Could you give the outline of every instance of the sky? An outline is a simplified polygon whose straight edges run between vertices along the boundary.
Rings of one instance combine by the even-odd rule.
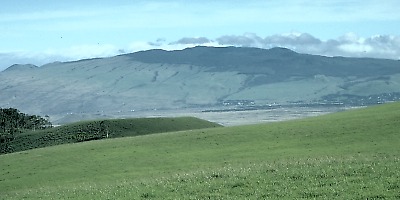
[[[328,56],[367,57],[393,59],[400,59],[400,0],[249,0],[243,1],[233,0],[84,0],[55,1],[51,0],[0,0],[0,71],[14,64],[34,64],[38,66],[55,61],[70,61],[98,57],[105,57],[151,49],[174,50],[197,46],[230,46],[263,48],[284,47],[298,52]]]

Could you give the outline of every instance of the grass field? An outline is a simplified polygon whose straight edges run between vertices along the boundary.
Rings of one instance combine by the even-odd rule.
[[[55,146],[10,154],[0,155],[0,199],[187,199],[378,199],[400,199],[400,193],[400,102],[332,114],[311,118],[274,123],[233,127],[225,127],[155,134],[125,138],[110,139]]]

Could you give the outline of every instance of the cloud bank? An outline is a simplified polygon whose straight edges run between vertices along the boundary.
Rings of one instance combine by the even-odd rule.
[[[283,47],[288,48],[300,53],[314,54],[318,55],[331,56],[358,57],[384,58],[387,59],[400,59],[400,36],[382,35],[377,35],[366,38],[357,35],[353,33],[346,34],[336,39],[331,39],[324,41],[313,36],[307,33],[293,33],[272,35],[263,38],[255,34],[249,33],[241,35],[227,35],[219,37],[215,41],[221,45],[247,47],[269,48],[276,47]]]
[[[211,42],[212,41],[205,37],[189,38],[191,37],[186,37],[182,38],[175,42],[169,43],[172,45],[177,44],[181,44],[185,45],[190,44],[197,44],[201,45],[202,44],[206,44]]]
[[[317,55],[332,56],[355,57],[364,57],[390,59],[400,60],[400,36],[386,35],[377,35],[365,38],[352,33],[346,34],[335,39],[330,39],[324,41],[307,33],[291,33],[271,35],[264,38],[253,33],[246,33],[242,35],[224,35],[213,40],[205,38],[201,38],[201,41],[207,42],[208,44],[212,43],[216,45],[223,46],[252,47],[269,49],[275,47],[282,47],[291,49],[299,53],[313,54]],[[202,44],[198,42],[199,38],[188,38],[186,37],[170,44],[181,44],[185,45],[196,44]]]

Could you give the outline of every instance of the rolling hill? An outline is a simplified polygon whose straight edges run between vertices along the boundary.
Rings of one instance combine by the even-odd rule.
[[[264,199],[268,198],[281,199],[309,198],[328,199],[400,199],[400,161],[399,136],[400,103],[391,103],[383,105],[292,121],[233,127],[225,127],[155,134],[125,138],[92,141],[37,149],[4,155],[0,155],[0,199],[68,199],[241,199]]]
[[[15,152],[37,148],[41,148],[49,146],[71,143],[83,142],[85,141],[125,137],[129,137],[143,135],[166,132],[198,129],[216,127],[221,127],[218,124],[192,117],[181,117],[177,118],[142,118],[124,119],[104,120],[84,121],[47,129],[34,131],[29,131],[15,134],[13,141],[0,141],[0,154]]]
[[[222,109],[243,106],[260,107],[271,104],[287,105],[295,103],[320,104],[342,103],[353,106],[367,105],[391,101],[398,101],[400,97],[400,61],[379,59],[360,58],[329,57],[301,54],[282,48],[263,49],[230,47],[196,47],[177,51],[152,50],[139,52],[112,57],[65,62],[50,63],[39,67],[31,65],[14,65],[0,73],[0,107],[14,107],[24,112],[43,116],[48,114],[54,123],[74,122],[84,119],[123,117],[140,117],[157,114],[158,111],[175,112],[190,110]]]

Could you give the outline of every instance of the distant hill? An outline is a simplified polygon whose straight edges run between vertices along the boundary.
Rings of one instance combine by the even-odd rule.
[[[14,71],[18,70],[22,71],[25,70],[34,69],[38,68],[38,66],[30,64],[20,65],[22,64],[15,64],[9,67],[5,70],[3,71]]]
[[[24,112],[42,115],[49,115],[51,120],[57,123],[77,121],[82,119],[105,118],[117,116],[141,116],[148,111],[160,110],[176,112],[180,110],[189,109],[231,108],[236,106],[256,108],[272,104],[327,104],[338,103],[356,106],[374,104],[389,101],[396,101],[400,99],[400,61],[396,60],[361,58],[328,57],[302,54],[283,48],[262,49],[254,48],[224,47],[195,47],[177,51],[149,50],[107,58],[88,59],[71,62],[56,62],[37,67],[30,65],[22,66],[14,65],[0,73],[0,107],[15,107]]]

